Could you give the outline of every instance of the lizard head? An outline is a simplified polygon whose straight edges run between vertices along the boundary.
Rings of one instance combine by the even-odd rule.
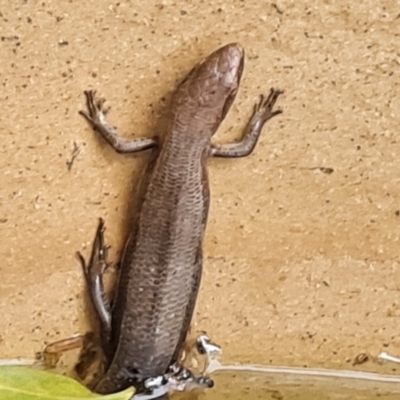
[[[173,98],[173,108],[175,115],[185,119],[189,118],[194,122],[198,121],[210,135],[214,134],[219,125],[225,117],[229,109],[235,98],[239,86],[244,64],[244,50],[237,44],[233,43],[224,46],[211,54],[193,69],[178,87]]]

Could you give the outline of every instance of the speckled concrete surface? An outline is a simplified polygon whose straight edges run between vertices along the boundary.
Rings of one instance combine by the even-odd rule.
[[[398,2],[387,1],[335,2],[278,1],[274,3],[249,0],[224,2],[171,1],[125,2],[30,1],[10,2],[0,0],[0,101],[2,113],[0,124],[0,275],[0,358],[33,356],[45,343],[89,330],[82,273],[74,254],[78,249],[88,255],[99,215],[106,219],[108,239],[112,245],[111,258],[117,260],[127,229],[129,207],[137,179],[149,156],[119,156],[94,134],[77,113],[84,105],[83,90],[96,87],[112,107],[109,118],[127,137],[152,135],[163,130],[170,93],[193,65],[222,44],[238,42],[246,49],[247,59],[240,92],[218,135],[218,143],[237,139],[259,94],[273,86],[286,90],[279,103],[285,113],[268,123],[254,154],[243,160],[209,160],[212,202],[205,246],[205,273],[195,320],[195,330],[205,330],[224,347],[226,361],[352,368],[350,360],[361,351],[377,355],[381,350],[399,356],[400,279],[399,258],[400,207],[399,174],[399,50],[400,30]],[[354,368],[396,372],[396,367],[368,363]],[[80,149],[70,171],[67,167],[75,144]]]

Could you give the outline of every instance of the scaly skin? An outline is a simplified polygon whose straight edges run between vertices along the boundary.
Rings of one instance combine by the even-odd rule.
[[[282,111],[272,109],[281,92],[272,90],[268,98],[261,98],[245,131],[242,141],[231,145],[218,147],[211,144],[211,139],[227,113],[237,93],[244,64],[244,51],[238,44],[229,44],[216,51],[194,68],[176,90],[172,100],[170,125],[164,137],[159,142],[154,139],[127,140],[120,137],[113,126],[107,124],[103,107],[104,100],[96,100],[94,92],[86,92],[88,112],[81,112],[98,132],[120,153],[134,152],[157,147],[159,152],[142,190],[143,196],[139,214],[126,245],[115,303],[109,316],[104,314],[110,308],[102,292],[102,286],[93,270],[100,270],[93,255],[87,274],[93,302],[107,335],[106,354],[112,354],[106,372],[94,389],[100,393],[113,393],[133,384],[139,388],[144,379],[164,374],[172,363],[176,362],[188,332],[200,284],[202,271],[202,247],[210,200],[206,163],[209,156],[224,157],[242,157],[252,153],[265,122]]]

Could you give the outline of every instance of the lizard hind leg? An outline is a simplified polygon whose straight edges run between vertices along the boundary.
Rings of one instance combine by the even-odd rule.
[[[111,333],[111,317],[112,319],[110,302],[106,295],[104,288],[103,277],[104,273],[109,265],[107,261],[107,255],[109,247],[104,244],[104,236],[105,228],[103,219],[100,218],[93,245],[92,252],[89,264],[87,264],[81,253],[77,252],[77,256],[80,260],[89,292],[90,298],[93,306],[97,314],[101,324],[102,336],[102,340],[109,341]]]

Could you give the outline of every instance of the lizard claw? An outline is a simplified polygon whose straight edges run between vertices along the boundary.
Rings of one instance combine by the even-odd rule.
[[[271,88],[270,92],[268,97],[261,95],[259,102],[255,104],[254,109],[254,117],[261,119],[264,123],[268,120],[277,115],[283,113],[280,109],[273,111],[273,108],[279,96],[285,92]]]
[[[110,109],[110,107],[104,107],[105,99],[103,98],[96,98],[96,90],[90,90],[88,91],[83,91],[86,97],[87,109],[89,111],[81,110],[78,112],[90,122],[95,128],[97,124],[104,122],[105,116]]]

